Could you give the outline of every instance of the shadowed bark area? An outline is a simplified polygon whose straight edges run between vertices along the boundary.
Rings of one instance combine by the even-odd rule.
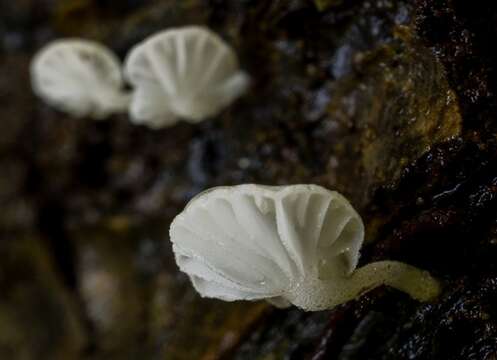
[[[432,359],[492,359],[497,357],[497,161],[496,126],[497,57],[492,49],[497,33],[497,5],[457,0],[347,0],[297,0],[279,1],[245,0],[132,1],[74,0],[67,1],[23,0],[0,3],[0,205],[0,358],[11,359]],[[177,271],[168,237],[169,224],[190,198],[208,187],[252,182],[274,185],[313,183],[343,192],[365,219],[367,237],[360,264],[387,259],[403,261],[427,270],[443,281],[444,293],[434,303],[420,304],[394,289],[380,288],[333,310],[307,314],[296,309],[278,310],[262,303],[227,303],[199,298],[186,277]],[[157,131],[132,125],[123,114],[98,123],[89,119],[74,119],[47,106],[31,93],[28,64],[36,50],[54,38],[83,37],[105,43],[123,59],[132,45],[161,29],[192,24],[208,25],[234,47],[253,82],[248,94],[214,118],[197,125],[183,123]]]

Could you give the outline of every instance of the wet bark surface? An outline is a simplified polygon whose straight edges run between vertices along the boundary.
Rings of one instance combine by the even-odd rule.
[[[390,1],[386,0],[315,1],[203,0],[173,1],[24,0],[12,2],[0,1],[0,305],[0,359],[497,359],[497,164],[496,123],[497,58],[492,47],[497,35],[497,4],[449,0]],[[344,193],[363,216],[368,234],[360,262],[387,259],[401,260],[428,270],[444,283],[443,295],[431,304],[420,304],[394,289],[380,288],[333,310],[308,314],[296,309],[278,310],[261,303],[228,303],[200,298],[175,265],[168,237],[168,225],[191,197],[207,187],[251,182],[273,185],[315,183]],[[105,43],[123,58],[132,45],[160,29],[192,24],[206,24],[231,44],[254,82],[248,94],[214,118],[197,125],[183,123],[158,131],[132,125],[124,115],[97,122],[90,119],[74,119],[50,108],[32,94],[28,69],[33,53],[50,40],[63,37],[83,37]]]

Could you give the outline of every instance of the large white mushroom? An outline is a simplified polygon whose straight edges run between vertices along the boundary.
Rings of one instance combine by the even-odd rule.
[[[107,48],[93,41],[77,39],[61,39],[48,44],[37,53],[31,64],[31,76],[33,89],[36,94],[50,104],[60,110],[66,112],[75,117],[91,117],[97,119],[102,119],[114,113],[126,112],[129,106],[130,96],[123,89],[124,83],[121,66],[115,55]]]
[[[281,187],[273,187],[249,184],[230,187],[221,187],[208,190],[195,197],[174,220],[169,231],[178,267],[189,276],[196,290],[204,297],[218,298],[226,301],[266,299],[277,306],[284,307],[292,304],[309,311],[328,309],[352,299],[380,285],[388,285],[405,292],[417,300],[426,301],[436,297],[440,290],[438,282],[427,272],[397,261],[382,261],[368,264],[356,270],[364,237],[364,227],[360,217],[346,199],[340,194],[315,185],[297,185]]]
[[[159,128],[175,124],[180,118],[193,123],[199,122],[215,115],[246,91],[249,81],[248,76],[240,70],[236,53],[221,38],[206,28],[195,26],[167,30],[154,35],[140,43],[131,50],[125,62],[125,73],[128,80],[135,88],[130,111],[131,118],[134,123],[146,125],[153,128]]]

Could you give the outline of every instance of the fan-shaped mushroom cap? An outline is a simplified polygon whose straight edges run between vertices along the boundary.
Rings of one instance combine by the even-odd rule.
[[[131,117],[133,122],[147,125],[153,128],[158,128],[175,124],[179,117],[194,123],[217,114],[245,91],[248,85],[248,76],[240,70],[236,54],[220,37],[203,27],[192,26],[182,28],[167,30],[152,36],[133,48],[125,62],[125,71],[127,79],[136,88],[131,105]]]
[[[35,93],[53,106],[76,117],[89,116],[98,119],[104,118],[113,112],[127,110],[130,97],[122,92],[123,84],[123,78],[120,63],[113,53],[105,47],[95,42],[77,39],[64,39],[52,42],[40,50],[32,61],[31,68],[32,85]]]
[[[361,218],[342,195],[315,185],[297,185],[282,187],[275,187],[256,185],[238,185],[240,186],[214,188],[195,197],[171,224],[170,236],[179,268],[190,276],[195,288],[202,296],[219,298],[225,300],[244,300],[267,299],[277,306],[287,306],[294,301],[295,293],[301,291],[301,284],[306,282],[315,283],[335,278],[343,278],[356,268],[364,235],[364,228]]]

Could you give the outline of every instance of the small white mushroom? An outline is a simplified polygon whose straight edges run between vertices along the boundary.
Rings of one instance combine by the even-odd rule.
[[[157,128],[173,125],[181,118],[192,123],[196,123],[215,115],[246,91],[249,81],[248,76],[240,70],[236,54],[220,37],[203,27],[193,26],[163,31],[150,37],[132,49],[125,63],[125,73],[128,80],[135,88],[130,111],[133,122]]]
[[[315,185],[297,185],[281,187],[273,187],[249,184],[211,189],[195,197],[174,220],[169,231],[177,264],[182,271],[188,274],[196,290],[204,297],[218,298],[226,301],[265,299],[277,306],[284,307],[292,304],[309,311],[328,309],[352,299],[380,285],[388,285],[405,292],[417,300],[427,301],[437,296],[440,290],[439,283],[426,272],[404,263],[393,261],[382,261],[368,264],[356,270],[364,234],[364,227],[360,217],[346,199],[340,194]]]
[[[33,89],[36,94],[50,104],[60,110],[66,112],[75,117],[83,117],[87,116],[97,119],[101,119],[118,112],[126,112],[129,106],[130,96],[123,91],[124,81],[121,66],[118,59],[109,49],[95,42],[77,39],[63,39],[52,42],[40,50],[34,58],[31,64],[31,76]]]

